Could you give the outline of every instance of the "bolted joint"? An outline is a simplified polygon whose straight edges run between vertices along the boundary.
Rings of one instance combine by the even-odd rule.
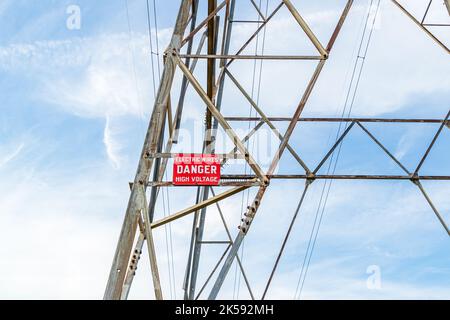
[[[315,182],[316,178],[317,177],[307,177],[305,182],[306,186],[308,186]]]
[[[417,173],[413,173],[415,174],[412,174],[410,178],[411,182],[415,184],[415,185],[419,185],[420,181],[420,179]]]
[[[244,234],[246,234],[248,230],[246,227],[239,226],[238,229]]]

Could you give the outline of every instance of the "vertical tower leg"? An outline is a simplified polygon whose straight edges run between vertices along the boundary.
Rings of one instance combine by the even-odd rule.
[[[195,299],[195,294],[200,257],[206,214],[206,207],[195,214],[192,234],[190,258],[188,262],[186,277],[185,289],[186,289],[185,299]],[[216,88],[216,63],[215,59],[208,59],[207,72],[207,92],[208,96],[212,101],[217,95],[216,104],[217,108],[220,110],[224,86],[224,76],[220,77],[218,88]],[[215,136],[218,125],[217,120],[213,121],[210,111],[207,108],[206,121],[206,131],[204,145],[204,152],[209,153],[214,153],[214,148]],[[227,12],[224,31],[224,41],[221,54],[228,55],[232,29],[232,21],[234,14],[235,0],[231,0]],[[208,54],[213,55],[217,53],[218,31],[219,19],[211,19],[208,24]],[[197,202],[207,200],[209,196],[209,188],[199,188],[197,196]],[[208,0],[208,15],[217,9],[217,0]]]
[[[146,136],[137,171],[131,192],[123,224],[112,265],[107,285],[104,296],[105,300],[117,300],[121,298],[123,287],[136,233],[138,217],[140,213],[148,209],[143,207],[143,202],[139,201],[140,193],[140,188],[144,188],[149,179],[153,163],[153,159],[149,158],[148,155],[156,152],[162,132],[162,128],[164,121],[165,112],[173,81],[176,65],[173,55],[169,54],[166,59],[160,85]],[[169,48],[167,52],[177,51],[180,49],[189,18],[192,0],[182,0],[179,12]]]

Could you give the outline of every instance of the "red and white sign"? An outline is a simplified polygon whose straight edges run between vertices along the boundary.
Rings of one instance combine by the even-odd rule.
[[[220,173],[221,163],[219,158],[217,155],[203,154],[196,155],[192,154],[187,155],[185,154],[179,154],[174,158],[173,175],[173,185],[218,185],[220,180]]]

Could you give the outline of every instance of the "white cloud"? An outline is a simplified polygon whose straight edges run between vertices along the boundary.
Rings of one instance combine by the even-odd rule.
[[[117,209],[125,202],[127,186],[117,188],[113,174],[104,172],[99,168],[74,176],[66,173],[67,180],[60,179],[60,174],[38,170],[31,176],[26,174],[31,168],[15,168],[7,173],[3,173],[0,182],[0,223],[3,227],[0,233],[0,254],[7,258],[0,261],[0,297],[4,299],[70,299],[79,299],[84,298],[101,299],[115,244],[118,227],[122,218]],[[83,179],[86,174],[91,179]],[[17,176],[21,176],[21,180],[17,181]]]
[[[121,148],[118,141],[114,139],[113,134],[114,136],[114,133],[111,127],[110,118],[111,117],[106,117],[106,121],[104,131],[103,141],[105,145],[106,151],[109,159],[113,165],[117,170],[118,168],[119,170],[121,161],[119,153]]]
[[[153,103],[153,93],[151,89],[151,74],[149,62],[148,38],[142,34],[132,34],[131,40],[129,34],[115,34],[88,38],[76,38],[69,40],[47,41],[41,41],[25,44],[14,44],[4,47],[0,47],[0,68],[10,72],[21,73],[38,81],[38,98],[50,103],[59,108],[83,117],[97,117],[131,115],[141,117],[144,113],[148,114],[151,110]],[[161,43],[166,40],[168,32],[161,32]]]
[[[82,117],[105,119],[104,138],[103,140],[108,157],[115,168],[119,168],[121,163],[120,126],[120,117],[127,116],[146,119],[153,107],[153,95],[151,73],[149,62],[148,37],[143,34],[129,34],[124,33],[85,38],[76,38],[68,40],[46,41],[37,41],[33,43],[19,43],[0,48],[0,69],[32,78],[36,85],[35,92],[30,94],[36,98],[66,112]],[[170,30],[161,30],[161,42],[165,42]]]

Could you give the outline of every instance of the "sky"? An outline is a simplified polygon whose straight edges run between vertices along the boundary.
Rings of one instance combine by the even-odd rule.
[[[0,0],[0,291],[0,299],[102,299],[129,195],[129,181],[133,180],[154,99],[154,84],[162,67],[161,54],[156,56],[156,36],[160,54],[168,46],[180,1],[156,1],[158,30],[151,19],[152,56],[150,48],[146,0],[41,0]],[[450,242],[448,236],[416,186],[410,182],[338,181],[333,183],[300,297],[306,299],[450,299]],[[351,114],[356,117],[415,118],[444,118],[449,109],[450,85],[448,55],[388,0],[381,1]],[[304,187],[304,181],[273,181],[245,243],[242,261],[255,296],[260,297]],[[341,115],[371,0],[356,0],[354,5],[306,107],[303,116],[331,117]],[[291,116],[316,65],[312,62],[264,62],[261,68],[248,61],[236,61],[229,69],[269,116]],[[324,183],[315,181],[307,195],[267,297],[274,299],[298,299],[297,285]],[[186,217],[155,233],[164,297],[182,298],[182,284],[192,223],[191,217]],[[434,124],[367,124],[367,128],[410,170],[414,170],[439,126]],[[403,174],[400,170],[358,127],[354,127],[342,147],[336,174]],[[266,27],[264,45],[264,54],[310,55],[317,53],[284,7]],[[295,129],[290,144],[311,168],[317,164],[334,142],[337,125],[303,123]],[[346,1],[293,1],[321,42],[326,43]],[[187,95],[177,152],[200,152],[205,105],[191,89]],[[445,127],[421,171],[421,175],[450,175],[449,151],[450,131]],[[155,214],[160,218],[192,204],[195,199],[195,188],[165,189]],[[222,209],[233,237],[237,232],[240,216],[254,193],[254,189],[223,202]],[[422,183],[444,219],[450,224],[450,183],[429,181]],[[144,251],[130,295],[131,299],[154,299],[147,255]],[[267,169],[277,144],[276,138],[266,128],[249,143],[263,169]],[[222,110],[226,116],[248,116],[250,105],[230,82],[226,81]],[[249,295],[242,278],[233,266],[219,298],[248,299]],[[206,240],[227,240],[216,207],[208,211],[205,235]],[[199,281],[202,285],[224,248],[213,246],[203,248]],[[254,24],[235,24],[230,52],[238,49],[255,28]],[[427,23],[450,23],[442,1],[434,0]],[[257,19],[257,14],[248,1],[238,0],[236,19]],[[305,173],[287,152],[278,169],[279,173]],[[424,13],[427,0],[402,1],[416,16]],[[242,163],[232,162],[224,168],[225,173],[249,172]],[[433,28],[440,39],[450,45],[450,30],[443,28]],[[204,84],[205,64],[200,61],[194,75]],[[232,125],[242,138],[249,129],[248,123]],[[174,80],[173,101],[177,98],[181,78],[179,70]],[[221,137],[217,152],[229,151],[231,144]],[[255,54],[256,44],[252,42],[245,54]],[[285,123],[275,123],[281,134],[287,127]],[[262,88],[253,84],[253,69]],[[269,12],[279,2],[268,0]],[[263,39],[259,38],[258,50],[261,54]],[[72,20],[78,12],[80,21]],[[326,173],[327,163],[319,173]],[[206,15],[202,6],[201,17]]]

